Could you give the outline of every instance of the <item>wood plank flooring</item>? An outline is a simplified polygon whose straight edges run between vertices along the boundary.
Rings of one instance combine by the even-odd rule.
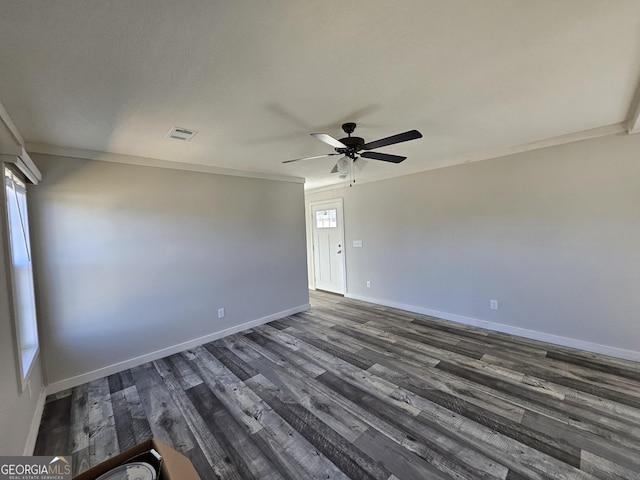
[[[640,479],[640,364],[493,332],[319,292],[311,292],[312,310],[295,315],[48,397],[34,455],[72,454],[77,473],[154,435],[190,458],[203,479],[471,479]]]

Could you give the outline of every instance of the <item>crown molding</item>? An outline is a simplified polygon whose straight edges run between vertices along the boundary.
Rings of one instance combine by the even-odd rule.
[[[35,143],[27,143],[26,148],[29,152],[55,156],[76,158],[108,162],[142,166],[207,173],[221,175],[262,179],[295,183],[304,183],[306,179],[299,177],[287,176],[256,172],[231,169],[199,164],[172,161],[152,158],[89,150]]]
[[[629,121],[609,125],[534,141],[517,145],[486,150],[437,160],[427,167],[400,170],[394,175],[381,175],[359,179],[358,184],[375,182],[397,177],[463,164],[471,163],[541,149],[601,137],[626,133],[633,133],[629,127]],[[253,178],[299,183],[305,183],[305,178],[230,169],[206,165],[172,161],[143,157],[65,147],[34,143],[28,143],[26,148],[29,152],[51,155],[144,166]],[[306,189],[306,193],[317,193],[330,190],[344,188],[344,181],[330,185],[326,185],[316,188]],[[636,130],[640,133],[640,124]],[[640,108],[637,113],[640,117]]]
[[[18,156],[23,154],[23,149],[20,145],[6,144],[0,143],[0,155],[14,156]]]
[[[23,146],[25,145],[25,143],[17,128],[11,119],[9,115],[4,106],[0,102],[0,121],[2,121],[13,138],[18,145]]]
[[[630,104],[630,105],[627,117],[627,130],[628,134],[640,133],[640,84],[638,84],[635,94]]]
[[[631,115],[627,125],[628,134],[640,133],[640,101],[636,106],[635,110],[632,115]]]

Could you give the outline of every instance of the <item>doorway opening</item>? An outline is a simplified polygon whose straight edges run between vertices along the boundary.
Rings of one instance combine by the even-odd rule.
[[[313,261],[313,269],[314,287],[317,289],[344,295],[346,288],[346,277],[343,208],[343,199],[334,199],[326,201],[310,203]]]

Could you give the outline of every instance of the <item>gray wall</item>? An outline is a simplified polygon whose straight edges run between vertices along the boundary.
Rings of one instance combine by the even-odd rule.
[[[305,258],[304,203],[303,184],[39,155],[32,156],[42,173],[44,181],[30,192],[33,246],[46,380],[50,384],[101,369],[233,327],[309,304]],[[226,317],[218,320],[216,312],[219,307],[226,308]]]
[[[11,261],[6,255],[8,246],[4,230],[0,236],[0,455],[24,455],[27,444],[30,428],[36,412],[38,399],[42,389],[40,361],[37,357],[30,376],[32,394],[30,399],[28,391],[20,393],[17,369],[16,347],[11,315],[8,285],[7,268]],[[0,193],[0,200],[4,202],[4,194]],[[1,205],[0,212],[4,212],[4,206]]]
[[[640,329],[637,324],[640,301],[640,135],[606,137],[392,179],[307,195],[307,202],[343,196],[345,208],[347,291],[349,295],[420,311],[442,312],[446,318],[470,322],[494,322],[525,333],[541,332],[548,335],[588,342],[588,346],[612,346],[611,353],[640,360]],[[489,310],[489,299],[499,300],[499,310]],[[352,248],[353,240],[363,240],[363,248]],[[366,280],[372,281],[372,288],[366,289]]]

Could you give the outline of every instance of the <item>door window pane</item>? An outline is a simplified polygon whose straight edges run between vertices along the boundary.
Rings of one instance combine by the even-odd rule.
[[[330,209],[326,210],[320,210],[316,211],[316,228],[337,228],[337,209]]]

